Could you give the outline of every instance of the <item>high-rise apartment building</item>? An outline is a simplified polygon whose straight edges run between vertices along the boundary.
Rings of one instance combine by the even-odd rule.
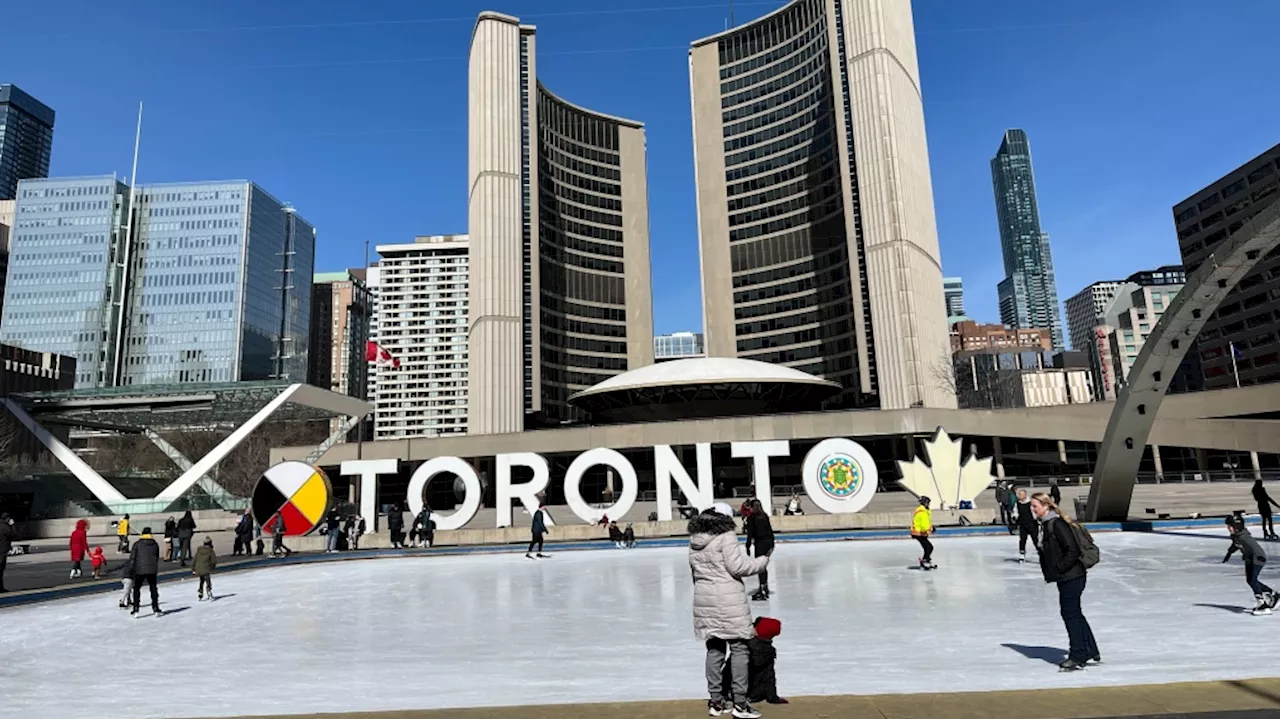
[[[47,177],[50,164],[55,112],[50,108],[12,84],[0,84],[0,200],[15,199],[19,180]]]
[[[1134,273],[1125,280],[1113,280],[1094,282],[1066,300],[1064,306],[1066,310],[1068,333],[1072,349],[1086,350],[1094,340],[1093,329],[1104,322],[1108,308],[1116,296],[1123,291],[1132,291],[1125,285],[1130,284],[1140,287],[1167,285],[1181,285],[1185,283],[1186,271],[1179,265],[1169,265],[1150,270],[1145,270]]]
[[[7,276],[8,261],[11,248],[11,236],[16,206],[16,200],[0,200],[0,311],[2,311],[4,288]]]
[[[1041,228],[1029,142],[1023,129],[1011,129],[1006,131],[1001,145],[991,164],[995,201],[1006,277],[998,286],[999,304],[1002,324],[1020,328],[1049,328],[1055,350],[1065,346],[1049,237]]]
[[[364,268],[339,272],[317,273],[312,277],[312,284],[308,363],[308,384],[364,400],[368,396],[366,348],[371,309]]]
[[[1100,397],[1113,400],[1118,387],[1127,382],[1128,376],[1151,331],[1182,288],[1182,284],[1164,284],[1143,286],[1126,282],[1125,294],[1116,298],[1108,309],[1103,324],[1095,329],[1106,331],[1107,353],[1105,358],[1110,360],[1111,368],[1104,368]]]
[[[841,383],[845,390],[834,403],[842,406],[955,407],[955,396],[933,380],[935,366],[949,361],[948,332],[911,6],[899,0],[795,0],[756,21],[692,43],[690,58],[705,336],[708,356],[740,357],[782,364]]]
[[[1197,348],[1205,390],[1280,381],[1280,247],[1268,253],[1238,285],[1208,320],[1197,339]],[[1280,145],[1276,145],[1177,205],[1173,209],[1183,263],[1187,273],[1196,271],[1218,246],[1257,214],[1280,199]]]
[[[962,278],[956,277],[944,278],[944,295],[946,310],[948,318],[959,317],[965,316],[965,312],[963,294],[963,283]]]
[[[0,329],[0,341],[35,351],[52,352],[76,358],[76,388],[130,385],[281,379],[305,381],[315,230],[291,209],[252,183],[241,181],[137,186],[133,191],[113,177],[23,180],[19,185],[9,271]]]
[[[375,439],[384,439],[461,434],[468,432],[468,372],[469,240],[467,235],[418,236],[413,243],[379,245],[378,288],[379,295],[378,342],[399,365],[383,363],[376,367],[377,381]]]
[[[666,335],[659,335],[654,338],[654,351],[655,361],[673,360],[705,356],[704,339],[702,333],[684,332],[678,332]]]
[[[579,420],[583,414],[566,403],[570,395],[615,375],[653,362],[645,132],[642,124],[577,106],[553,94],[536,79],[536,29],[510,16],[489,12],[480,14],[473,32],[469,64],[469,122],[470,346],[485,349],[470,354],[469,433],[476,434],[515,432],[531,425]]]

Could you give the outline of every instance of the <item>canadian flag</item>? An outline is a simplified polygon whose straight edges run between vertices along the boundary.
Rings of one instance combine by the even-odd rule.
[[[389,366],[397,370],[400,366],[400,361],[384,348],[372,341],[367,341],[366,346],[366,362],[374,362],[379,366]]]

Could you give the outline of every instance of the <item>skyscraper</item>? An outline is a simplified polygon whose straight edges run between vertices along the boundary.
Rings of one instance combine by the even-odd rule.
[[[841,383],[845,390],[836,402],[844,406],[955,407],[954,393],[933,378],[950,357],[941,268],[910,3],[897,0],[795,0],[756,21],[692,43],[690,58],[705,336],[708,356],[741,357],[782,364]]]
[[[995,200],[1006,278],[998,284],[1001,319],[1004,324],[1019,328],[1049,328],[1054,348],[1065,349],[1064,335],[1048,234],[1041,230],[1029,142],[1025,132],[1019,129],[1006,130],[1001,146],[991,163]]]
[[[469,65],[469,124],[470,346],[485,348],[469,354],[469,433],[482,434],[522,431],[527,424],[556,423],[582,418],[580,411],[567,405],[569,395],[624,371],[653,363],[645,135],[643,124],[589,110],[556,96],[536,79],[536,29],[506,15],[486,11],[479,16],[472,37]]]
[[[367,380],[366,343],[369,337],[368,326],[371,313],[368,290],[364,280],[365,268],[336,272],[316,273],[312,279],[308,364],[308,384],[357,398],[367,398]]]
[[[0,200],[15,199],[18,182],[23,179],[47,177],[50,163],[55,112],[50,108],[12,84],[0,84]]]
[[[944,294],[947,314],[948,318],[957,317],[961,317],[965,315],[963,292],[963,283],[962,278],[956,277],[944,278]]]
[[[0,326],[0,341],[36,351],[50,351],[77,358],[76,388],[131,385],[283,379],[305,382],[315,230],[291,209],[249,181],[136,186],[131,212],[129,188],[113,177],[22,180],[19,186],[9,274]]]

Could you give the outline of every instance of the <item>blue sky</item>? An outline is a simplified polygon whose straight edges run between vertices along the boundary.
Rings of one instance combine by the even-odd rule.
[[[126,6],[84,1],[6,4],[0,38],[0,82],[13,82],[57,109],[53,175],[128,174],[137,101],[147,103],[139,180],[148,182],[250,178],[295,207],[319,228],[318,270],[361,265],[365,245],[466,230],[466,54],[474,16],[484,8],[507,12],[539,26],[539,74],[548,87],[573,102],[647,123],[656,329],[665,332],[701,327],[686,49],[691,40],[725,29],[728,0],[486,0],[306,0],[224,0],[200,3],[139,0]],[[1032,140],[1043,226],[1051,235],[1062,299],[1091,282],[1178,260],[1170,206],[1280,140],[1280,83],[1275,72],[1280,3],[1273,0],[1075,0],[1069,3],[1026,0],[914,0],[938,222],[946,274],[964,277],[969,314],[980,320],[996,321],[996,285],[1003,275],[988,166],[1006,127],[1023,127]],[[774,10],[781,0],[737,0],[738,22]]]

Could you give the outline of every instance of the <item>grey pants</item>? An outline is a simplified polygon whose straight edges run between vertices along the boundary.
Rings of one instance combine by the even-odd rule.
[[[712,637],[706,641],[707,651],[705,669],[709,695],[712,700],[718,701],[728,694],[723,685],[723,673],[727,653],[732,677],[732,698],[735,703],[747,704],[749,660],[748,646],[745,640],[726,640]]]
[[[121,597],[120,604],[122,606],[130,605],[132,600],[132,590],[134,581],[132,578],[126,577],[122,579],[123,587],[123,593]]]

